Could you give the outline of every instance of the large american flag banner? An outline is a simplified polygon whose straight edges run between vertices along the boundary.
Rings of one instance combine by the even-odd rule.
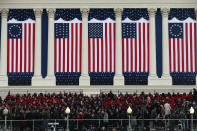
[[[196,56],[197,58],[196,45],[196,23],[194,19],[190,18],[188,18],[184,20],[179,20],[175,18],[169,20],[169,47],[170,65],[170,72],[196,72],[197,70],[197,63]]]
[[[33,20],[34,18],[33,10],[10,10],[9,14],[8,25],[8,30],[7,49],[7,72],[34,72],[34,65],[35,39],[35,20]],[[27,15],[32,14],[29,16]]]
[[[115,25],[115,21],[109,18],[105,20],[99,20],[93,19],[89,21],[88,26],[88,34],[89,40],[88,38],[89,60],[89,72],[115,72],[115,30],[116,32]]]
[[[149,72],[149,22],[143,18],[140,19],[136,21],[133,21],[127,18],[126,19],[122,21],[122,62],[123,72]]]
[[[55,50],[54,48],[55,54],[55,72],[81,72],[81,56],[82,28],[82,23],[79,19],[75,18],[73,16],[68,18],[70,18],[70,20],[65,20],[61,18],[60,18],[57,20],[55,20],[55,42],[54,40],[55,46]],[[59,13],[62,13],[58,15],[62,15],[65,14],[65,16],[69,16],[71,15],[70,13],[74,11],[70,10],[60,10]]]

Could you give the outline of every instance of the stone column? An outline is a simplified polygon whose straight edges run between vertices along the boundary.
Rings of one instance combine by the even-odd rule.
[[[41,9],[37,8],[39,9],[34,9],[35,19],[36,17],[36,22],[35,27],[36,25],[35,32],[35,56],[34,65],[35,63],[34,68],[35,66],[34,73],[34,77],[32,79],[32,86],[40,86],[42,84],[43,80],[41,74],[41,18],[43,9]]]
[[[55,86],[56,84],[56,79],[54,73],[54,63],[55,65],[54,60],[54,17],[56,9],[50,8],[48,10],[47,8],[48,18],[48,53],[47,68],[47,77],[45,79],[45,86]]]
[[[196,18],[197,18],[197,8],[195,8],[195,10]],[[197,84],[197,75],[196,77],[196,86]],[[197,19],[196,19],[196,23],[197,23]],[[196,31],[197,33],[197,29],[196,27]],[[197,36],[196,34],[196,38],[197,40]],[[197,56],[196,55],[196,57],[197,57]],[[197,65],[196,64],[196,66],[197,66]]]
[[[149,46],[149,53],[150,51],[149,57],[149,61],[150,65],[149,66],[149,70],[148,85],[157,85],[158,75],[157,77],[156,70],[156,35],[155,20],[156,8],[150,8],[148,9],[149,17],[149,43],[150,43]]]
[[[161,9],[162,17],[162,82],[163,80],[162,84],[167,85],[172,85],[172,79],[170,75],[169,66],[170,68],[169,61],[169,38],[168,23],[168,17],[169,9],[167,8],[163,8]]]
[[[117,86],[124,85],[124,78],[122,74],[122,42],[121,37],[122,39],[122,33],[121,29],[122,29],[121,25],[122,15],[122,9],[120,8],[116,8],[114,9],[116,20],[116,40],[115,55],[116,53],[115,58],[115,70],[114,85]]]
[[[1,45],[0,60],[1,63],[0,68],[0,86],[8,86],[7,70],[7,24],[8,12],[9,10],[4,8],[4,9],[1,10],[1,20],[2,18],[1,25]]]
[[[81,76],[79,80],[79,85],[82,86],[90,86],[90,78],[88,74],[88,56],[89,58],[88,53],[88,17],[89,9],[87,8],[81,8],[83,9],[79,9],[81,10],[82,18],[82,55],[81,53],[82,57],[82,63],[81,68],[82,66]]]

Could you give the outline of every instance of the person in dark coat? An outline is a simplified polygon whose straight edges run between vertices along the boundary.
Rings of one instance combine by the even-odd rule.
[[[79,130],[80,129],[84,128],[83,127],[84,119],[83,121],[84,117],[82,112],[80,112],[77,117],[78,121]]]

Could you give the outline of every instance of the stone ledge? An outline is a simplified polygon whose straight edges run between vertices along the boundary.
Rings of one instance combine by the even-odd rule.
[[[54,76],[48,76],[44,79],[43,80],[41,84],[44,86],[55,86],[56,84],[56,77]]]
[[[172,78],[170,77],[164,77],[160,78],[156,77],[148,77],[148,85],[159,86],[163,85],[164,86],[171,86],[172,84]]]
[[[90,86],[90,77],[88,76],[81,76],[79,79],[79,85],[82,86]]]
[[[68,3],[67,1],[61,2],[49,0],[45,1],[41,0],[31,0],[27,2],[26,2],[19,0],[9,0],[9,2],[5,1],[0,1],[0,8],[13,8],[17,9],[28,8],[32,9],[33,8],[85,8],[89,7],[94,8],[115,8],[113,7],[122,8],[150,8],[154,7],[159,8],[167,8],[165,7],[174,8],[196,8],[197,4],[196,0],[186,0],[188,1],[183,0],[179,1],[175,0],[168,0],[168,2],[164,1],[152,0],[146,1],[148,0],[140,0],[142,1],[137,0],[131,1],[127,0],[121,1],[116,1],[112,0],[108,1],[95,1],[95,2],[90,0],[85,1],[75,0],[75,2],[69,1]]]
[[[155,92],[162,93],[169,93],[167,92],[174,93],[172,92],[178,93],[176,92],[182,93],[186,92],[187,93],[191,92],[196,86],[184,86],[186,85],[180,86],[175,85],[171,86],[137,86],[131,85],[133,86],[126,85],[128,86],[49,86],[51,87],[45,86],[14,86],[16,87],[10,86],[0,87],[1,93],[0,91],[0,95],[3,99],[6,96],[9,91],[10,91],[11,94],[17,94],[17,93],[21,94],[32,93],[30,94],[37,93],[55,93],[64,92],[79,93],[81,92],[86,95],[93,95],[101,93],[99,92],[107,93],[111,91],[115,94],[119,94],[120,92],[124,93],[128,92],[129,93],[135,93],[140,94],[141,92],[150,93],[157,93]]]
[[[43,85],[43,78],[40,76],[33,76],[32,79],[32,86],[38,86]]]
[[[124,77],[122,75],[118,76],[115,75],[114,77],[113,84],[114,82],[114,86],[124,86]]]
[[[8,86],[8,77],[6,76],[7,77],[3,76],[0,76],[0,87],[7,86]]]

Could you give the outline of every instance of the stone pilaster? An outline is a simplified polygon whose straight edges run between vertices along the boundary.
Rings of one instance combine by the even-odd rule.
[[[54,73],[54,63],[55,65],[54,60],[54,18],[56,9],[52,8],[48,8],[50,9],[47,9],[48,17],[48,59],[47,63],[48,61],[47,66],[47,77],[45,79],[45,86],[55,86],[56,84],[56,79]]]
[[[162,64],[162,78],[161,78],[163,82],[161,83],[164,85],[172,85],[172,79],[170,75],[169,66],[170,68],[169,61],[169,38],[168,23],[168,19],[169,9],[167,8],[163,8],[161,9],[162,17],[162,61],[163,59]]]
[[[150,42],[149,49],[149,53],[150,51],[149,58],[150,63],[149,68],[148,86],[149,85],[155,85],[159,84],[157,82],[158,78],[156,72],[156,37],[155,22],[155,18],[156,10],[158,9],[154,8],[150,8],[148,9],[149,17],[149,41],[150,39],[149,44]]]
[[[122,27],[121,28],[122,13],[123,9],[119,8],[115,8],[114,10],[116,18],[116,45],[115,50],[116,48],[115,52],[116,56],[115,54],[115,69],[114,84],[115,86],[119,86],[124,85],[124,78],[122,74],[122,39],[121,41],[122,35],[121,31]]]
[[[195,8],[195,10],[196,18],[197,18],[197,8]],[[197,84],[197,75],[196,77],[196,86]],[[197,19],[196,19],[196,23],[197,23]],[[196,34],[196,38],[197,40],[197,36]],[[197,32],[197,27],[196,30]],[[197,65],[196,64],[196,66],[197,66]]]
[[[34,65],[35,63],[34,68],[35,68],[34,71],[34,77],[32,79],[32,86],[40,86],[42,84],[43,80],[41,74],[41,18],[43,9],[36,8],[38,9],[34,9],[35,19],[36,17],[35,32],[35,57],[33,58],[35,58],[34,62],[35,60]]]
[[[81,53],[82,57],[82,61],[81,59],[82,63],[81,68],[82,68],[81,72],[81,76],[79,80],[79,85],[82,86],[90,86],[90,78],[88,74],[88,56],[89,58],[88,53],[88,19],[89,9],[87,8],[81,8],[80,11],[81,9],[82,19],[82,55]]]
[[[1,65],[0,66],[0,86],[8,86],[7,70],[7,21],[9,9],[4,8],[2,9],[1,10],[1,17],[2,21],[1,22],[1,46],[0,61]]]

